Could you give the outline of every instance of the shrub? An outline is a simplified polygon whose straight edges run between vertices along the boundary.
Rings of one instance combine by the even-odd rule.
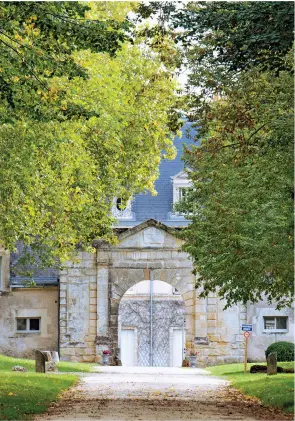
[[[265,353],[266,357],[267,358],[270,353],[275,352],[277,353],[277,361],[282,361],[280,362],[287,361],[294,361],[294,344],[289,342],[281,341],[283,342],[276,342],[270,345],[267,349]]]

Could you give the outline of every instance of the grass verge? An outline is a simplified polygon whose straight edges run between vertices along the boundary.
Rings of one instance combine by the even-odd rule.
[[[58,363],[58,370],[64,374],[47,374],[35,373],[35,360],[16,358],[0,355],[0,420],[27,420],[32,419],[33,415],[45,412],[50,404],[57,399],[59,394],[77,383],[78,377],[73,374],[67,374],[65,373],[86,372],[90,372],[95,364],[67,362],[62,362]],[[16,372],[12,371],[12,367],[16,365],[20,365],[26,368],[29,372]]]
[[[244,369],[243,364],[229,364],[227,365],[223,365],[208,367],[209,372],[216,376],[221,376],[226,378],[230,381],[232,386],[240,390],[245,394],[250,396],[254,396],[258,398],[265,404],[275,408],[279,408],[285,412],[290,413],[294,412],[294,374],[281,373],[276,375],[271,376],[261,373],[250,374],[249,370],[252,364],[248,364],[248,371],[244,374]],[[294,363],[290,362],[282,363],[281,362],[277,365],[287,368],[293,367]]]
[[[30,359],[15,358],[2,355],[0,355],[0,371],[11,371],[13,366],[18,365],[25,367],[29,371],[35,372],[35,361]],[[95,364],[85,363],[66,362],[62,361],[57,364],[58,371],[63,372],[91,372]]]
[[[55,375],[51,375],[28,372],[29,373],[17,372],[10,372],[0,371],[0,420],[27,420],[32,418],[34,414],[45,412],[50,404],[57,399],[60,392],[74,385],[78,380],[77,376],[69,374]]]

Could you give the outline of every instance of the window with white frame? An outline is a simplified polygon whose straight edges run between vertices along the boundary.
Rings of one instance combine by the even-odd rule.
[[[192,185],[191,180],[188,179],[188,175],[185,171],[181,171],[181,172],[172,177],[171,177],[173,185],[173,204],[175,204],[184,199],[192,188]]]
[[[273,331],[280,332],[286,332],[288,329],[288,317],[286,316],[264,316],[264,330],[269,332]]]
[[[124,220],[133,219],[132,204],[132,199],[127,200],[129,201],[125,201],[120,197],[118,197],[113,200],[112,213],[112,215],[119,220]]]
[[[179,201],[183,201],[186,200],[189,194],[192,190],[192,187],[179,187]]]
[[[40,332],[41,324],[41,318],[39,317],[34,317],[30,318],[17,318],[16,321],[16,331],[20,333],[36,332]]]
[[[192,189],[192,182],[188,178],[187,172],[183,171],[182,171],[177,174],[176,175],[171,177],[173,188],[173,206],[186,198],[188,194]],[[173,208],[171,213],[170,211],[169,214],[169,219],[176,220],[184,220],[184,215],[180,212],[176,212]]]

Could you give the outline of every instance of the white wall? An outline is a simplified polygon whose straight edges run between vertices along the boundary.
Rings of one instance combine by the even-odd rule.
[[[131,296],[134,295],[145,295],[150,294],[150,284],[151,284],[149,280],[145,280],[138,283],[132,287],[128,289],[125,295]],[[176,295],[172,292],[176,289],[172,287],[172,286],[165,282],[156,280],[152,282],[154,283],[153,284],[152,291],[153,289],[153,294],[158,295]]]
[[[248,357],[250,361],[265,361],[265,351],[270,344],[280,341],[294,342],[294,308],[285,308],[277,311],[275,303],[270,306],[265,302],[260,302],[254,305],[250,304],[247,307],[247,314],[248,318],[247,322],[253,324],[253,331],[249,339]],[[288,316],[287,331],[285,332],[268,331],[264,329],[264,316],[270,317],[275,316]]]

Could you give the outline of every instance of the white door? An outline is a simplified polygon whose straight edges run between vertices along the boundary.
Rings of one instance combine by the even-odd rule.
[[[173,329],[172,353],[172,366],[175,367],[180,367],[182,366],[183,354],[183,330],[181,329]]]
[[[135,330],[133,329],[122,329],[121,332],[121,358],[122,366],[134,366],[136,365],[135,356]]]

